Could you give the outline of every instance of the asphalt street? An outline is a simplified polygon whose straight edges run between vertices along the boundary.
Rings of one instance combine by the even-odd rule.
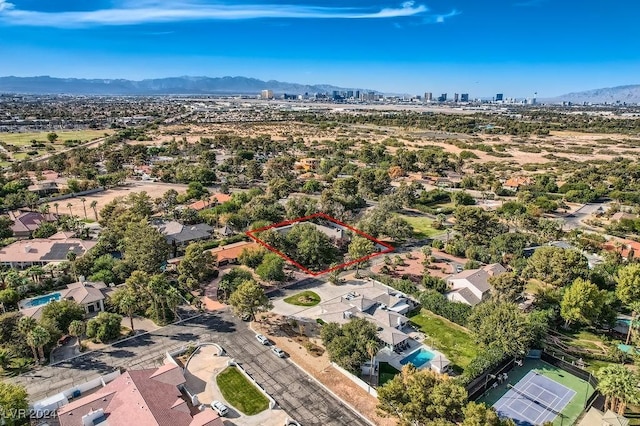
[[[24,385],[32,402],[55,394],[117,369],[136,369],[153,368],[162,365],[166,353],[197,342],[215,342],[222,346],[276,401],[289,415],[305,426],[318,425],[368,425],[366,421],[343,404],[287,359],[277,358],[268,347],[260,344],[249,327],[226,310],[197,317],[181,324],[171,325],[150,333],[138,336],[97,351],[91,352],[56,365],[43,367],[35,371],[8,380]]]

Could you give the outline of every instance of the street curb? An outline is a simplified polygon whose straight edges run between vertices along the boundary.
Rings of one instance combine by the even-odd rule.
[[[357,410],[350,404],[348,403],[342,398],[336,394],[316,378],[299,365],[289,356],[287,359],[297,368],[304,373],[335,398],[351,410],[355,414],[367,423],[372,426],[376,426],[377,425],[367,418]],[[249,329],[255,333],[256,333],[253,327],[253,322],[249,324]]]

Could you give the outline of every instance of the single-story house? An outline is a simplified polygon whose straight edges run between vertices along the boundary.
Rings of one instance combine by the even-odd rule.
[[[238,264],[238,258],[244,249],[255,249],[261,247],[259,244],[253,241],[247,242],[246,240],[241,242],[235,243],[222,246],[209,250],[212,255],[216,256],[218,265],[221,266],[229,264]]]
[[[604,412],[592,407],[591,407],[578,423],[578,426],[629,426],[629,419],[610,410]]]
[[[178,247],[183,247],[193,242],[205,240],[210,238],[214,228],[204,223],[189,225],[184,225],[176,221],[167,221],[160,219],[151,221],[151,225],[160,231],[165,237],[168,244],[172,246],[173,250],[173,257],[177,256]]]
[[[30,238],[33,232],[39,228],[42,223],[51,222],[56,222],[58,218],[56,215],[51,213],[43,214],[39,212],[27,211],[28,212],[23,212],[15,217],[14,222],[11,226],[15,238]]]
[[[69,253],[74,253],[77,257],[81,256],[98,243],[95,241],[87,240],[83,240],[76,238],[71,238],[68,233],[60,232],[48,238],[43,239],[20,240],[0,249],[0,265],[21,269],[36,265],[44,266],[50,263],[56,263],[67,261]]]
[[[636,258],[640,257],[640,242],[635,241],[631,240],[621,239],[619,240],[613,240],[606,242],[603,246],[604,249],[608,251],[615,251],[621,254],[624,259],[629,259]]]
[[[336,224],[329,226],[315,223],[308,221],[303,222],[297,222],[284,226],[273,228],[274,230],[283,235],[288,233],[292,229],[299,224],[309,224],[313,225],[316,229],[324,234],[328,237],[334,242],[338,241],[342,241],[347,238],[346,229],[339,225]]]
[[[448,300],[463,303],[474,306],[487,299],[490,295],[491,287],[489,283],[489,278],[506,272],[506,270],[501,264],[490,264],[478,269],[474,269],[466,270],[448,277],[447,280],[450,290],[446,295]]]
[[[23,315],[39,319],[42,314],[42,310],[50,301],[73,300],[84,308],[87,316],[91,316],[105,310],[104,301],[109,288],[102,282],[93,282],[82,281],[66,285],[67,289],[32,298],[26,299],[19,302],[20,311]]]
[[[128,424],[156,426],[223,426],[223,421],[215,411],[208,407],[201,411],[187,400],[182,391],[186,382],[182,369],[176,365],[168,363],[156,369],[129,370],[112,381],[99,390],[84,397],[79,398],[59,408],[57,420],[61,426],[112,425],[121,425]]]
[[[534,180],[530,177],[515,177],[507,179],[503,185],[503,188],[509,190],[513,191],[517,191],[522,186],[528,186],[533,184]]]
[[[630,213],[624,212],[617,212],[611,216],[610,220],[613,221],[630,220],[634,220],[638,219],[638,216]]]
[[[231,200],[231,195],[221,193],[217,193],[212,195],[206,200],[200,200],[190,204],[188,207],[198,211],[224,203]]]

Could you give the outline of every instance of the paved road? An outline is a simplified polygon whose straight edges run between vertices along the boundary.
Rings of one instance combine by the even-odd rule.
[[[248,325],[233,317],[228,310],[194,318],[184,323],[165,327],[156,331],[121,342],[99,351],[92,352],[57,365],[44,367],[36,371],[9,380],[26,386],[32,402],[60,392],[109,372],[117,368],[138,369],[158,367],[163,363],[165,353],[197,341],[218,343],[270,394],[285,411],[305,426],[320,425],[368,425],[365,421],[335,398],[287,359],[280,359],[270,352],[269,348],[258,343]]]
[[[588,219],[601,208],[604,212],[608,207],[608,202],[602,202],[600,203],[592,203],[584,205],[574,212],[566,215],[562,218],[564,222],[563,229],[566,231],[574,229],[583,228],[589,229],[590,227],[582,222],[584,219]]]

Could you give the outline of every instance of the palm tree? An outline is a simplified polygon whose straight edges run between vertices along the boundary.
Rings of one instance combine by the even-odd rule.
[[[59,216],[59,212],[58,210],[59,206],[59,202],[58,204],[57,202],[53,204],[56,212],[56,216]]]
[[[48,204],[44,204],[39,207],[39,212],[44,215],[48,215],[50,211],[50,205]]]
[[[49,332],[43,327],[37,324],[28,334],[26,338],[27,344],[31,347],[34,352],[35,358],[37,362],[45,362],[44,351],[44,346],[51,340],[51,336]],[[36,347],[39,353],[35,354],[35,349]]]
[[[640,399],[640,393],[638,390],[639,379],[636,375],[623,365],[617,364],[612,364],[599,369],[596,374],[599,381],[598,385],[598,389],[605,397],[605,407],[623,416],[628,404],[636,404]]]
[[[160,310],[163,323],[166,323],[167,288],[168,284],[163,275],[155,275],[151,277],[147,286],[147,290],[150,297],[157,317]]]
[[[97,200],[93,200],[90,204],[90,208],[92,208],[94,212],[95,220],[98,221],[98,217],[97,208],[98,203]]]
[[[86,203],[86,199],[83,197],[79,199],[82,202],[83,206],[84,214],[86,220],[87,218]]]
[[[373,340],[371,340],[366,343],[366,349],[369,356],[370,356],[371,362],[370,372],[369,383],[372,383],[372,377],[375,364],[375,355],[377,354],[378,350],[378,343]]]
[[[81,343],[82,339],[82,336],[85,334],[86,330],[86,325],[84,321],[79,320],[75,320],[70,323],[69,328],[69,334],[77,338],[79,347],[82,347]]]
[[[14,358],[13,354],[8,350],[4,349],[0,349],[0,367],[3,371],[7,369],[11,362]]]
[[[177,288],[171,286],[167,289],[166,296],[166,301],[167,305],[172,312],[174,316],[174,320],[180,319],[177,312],[177,309],[183,301],[182,296]]]
[[[633,301],[629,306],[632,312],[632,317],[628,328],[628,332],[626,340],[626,344],[629,345],[632,335],[636,330],[640,324],[639,325],[640,307],[640,301]]]
[[[70,209],[74,206],[73,205],[72,203],[67,203],[67,208],[69,209],[70,215],[71,216],[73,216],[72,209]]]
[[[117,302],[116,308],[121,314],[125,315],[129,318],[130,322],[130,327],[133,332],[134,330],[134,324],[133,320],[135,313],[138,309],[139,303],[137,296],[133,288],[129,287],[125,287],[119,291],[118,297],[116,298]]]

